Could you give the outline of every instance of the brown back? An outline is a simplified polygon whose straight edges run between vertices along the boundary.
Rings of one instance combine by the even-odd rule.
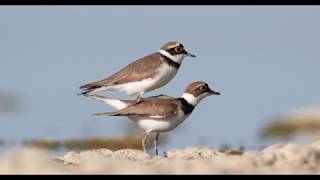
[[[129,82],[133,82],[142,80],[148,78],[156,73],[154,69],[158,68],[162,63],[160,59],[161,57],[160,53],[156,52],[137,60],[126,66],[116,73],[109,77],[105,79],[87,84],[80,87],[81,89],[84,88],[88,88],[106,86],[121,84]]]
[[[114,112],[108,115],[115,116],[141,116],[146,117],[159,118],[163,119],[172,117],[177,114],[177,112],[179,105],[181,105],[180,101],[176,99],[171,98],[167,96],[164,96],[159,98],[155,97],[151,98],[148,98],[137,103],[132,104],[121,110]]]

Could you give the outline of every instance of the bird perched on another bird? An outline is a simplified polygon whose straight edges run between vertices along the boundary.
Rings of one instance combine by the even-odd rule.
[[[133,62],[123,68],[119,71],[112,75],[104,79],[86,84],[81,86],[80,88],[82,92],[78,94],[87,95],[102,91],[120,91],[124,92],[129,95],[137,95],[137,100],[138,102],[144,93],[157,89],[167,84],[171,80],[173,79],[178,71],[183,60],[187,56],[194,57],[196,56],[186,51],[182,43],[173,41],[167,43],[157,52],[152,53]]]

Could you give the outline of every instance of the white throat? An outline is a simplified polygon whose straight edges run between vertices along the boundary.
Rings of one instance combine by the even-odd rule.
[[[181,64],[181,63],[185,56],[184,54],[172,55],[167,52],[167,51],[160,49],[158,52],[164,56],[177,63]]]
[[[190,104],[194,106],[195,106],[200,102],[203,97],[202,98],[200,97],[196,97],[193,95],[188,93],[184,93],[182,96],[182,98],[183,98]]]

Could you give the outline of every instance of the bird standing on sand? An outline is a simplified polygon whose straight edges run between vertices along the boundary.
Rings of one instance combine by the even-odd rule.
[[[182,43],[176,42],[168,42],[157,52],[155,52],[137,60],[126,66],[116,73],[104,79],[81,86],[80,89],[83,91],[79,94],[85,95],[89,95],[97,92],[104,91],[120,91],[124,92],[129,95],[137,95],[137,101],[139,101],[143,94],[166,85],[169,81],[173,79],[178,71],[181,64],[183,60],[186,56],[194,57],[196,56],[186,51]]]
[[[156,132],[156,137],[154,141],[154,153],[158,156],[158,148],[159,136],[161,132],[166,132],[171,130],[175,128],[185,120],[192,112],[198,103],[204,98],[211,95],[220,95],[220,93],[215,91],[211,90],[207,83],[201,81],[197,81],[190,84],[185,90],[184,94],[179,98],[175,98],[168,96],[164,95],[154,96],[146,98],[142,98],[138,103],[134,100],[121,100],[113,98],[96,95],[88,95],[88,97],[102,101],[118,110],[114,112],[100,113],[93,114],[96,115],[119,116],[126,116],[144,130],[145,134],[142,143],[143,151],[146,152],[146,142],[148,135],[152,132]]]

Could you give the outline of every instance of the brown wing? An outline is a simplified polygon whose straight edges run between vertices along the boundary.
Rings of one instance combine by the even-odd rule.
[[[158,99],[172,99],[172,100],[176,98],[166,95],[161,94],[153,96],[152,96],[140,99],[143,101],[148,101]],[[134,101],[136,102],[136,100],[131,100]]]
[[[161,94],[157,95],[144,98],[141,98],[141,101],[152,101],[156,99],[174,99],[174,97],[169,96]],[[133,104],[138,103],[137,100],[120,100],[129,104]]]
[[[108,113],[108,115],[115,116],[141,116],[153,118],[159,118],[164,119],[169,118],[177,114],[178,106],[175,102],[169,99],[161,98],[155,98],[157,99],[143,101],[130,105],[127,107],[121,110],[112,113]]]
[[[154,69],[159,67],[162,63],[160,59],[161,55],[160,54],[156,52],[146,56],[133,62],[111,76],[105,79],[87,84],[80,87],[80,89],[85,89],[83,88],[89,89],[98,88],[103,86],[107,86],[126,83],[129,82],[139,81],[150,77],[154,75],[155,73]]]
[[[162,99],[174,99],[174,97],[171,97],[166,95],[160,94],[161,95],[152,96],[144,98],[141,98],[141,101],[148,101],[152,100],[150,101],[157,99],[157,98]],[[95,94],[91,94],[93,95],[88,95],[88,97],[104,102],[105,102],[105,100],[111,99],[115,99],[115,98],[103,96]],[[120,99],[122,100],[118,99],[121,101],[127,104],[127,105],[131,105],[139,102],[136,101],[138,100],[126,100]]]

